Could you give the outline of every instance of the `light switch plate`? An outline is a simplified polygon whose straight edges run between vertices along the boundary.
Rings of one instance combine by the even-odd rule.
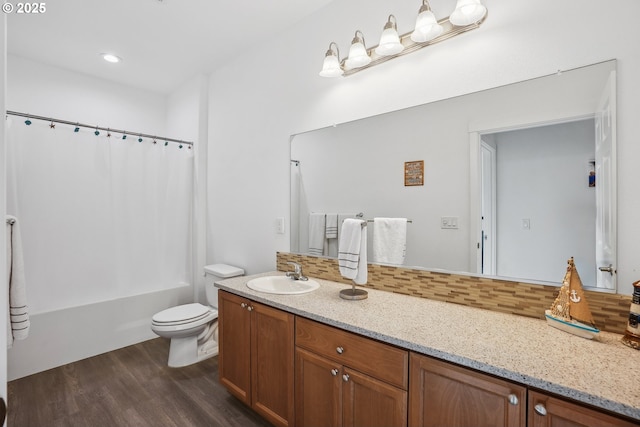
[[[444,229],[458,229],[458,217],[441,217],[441,228]]]

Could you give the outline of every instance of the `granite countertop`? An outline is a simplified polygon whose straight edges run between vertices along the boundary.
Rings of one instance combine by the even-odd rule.
[[[620,342],[621,335],[601,331],[597,340],[587,340],[550,327],[542,320],[490,311],[471,307],[364,288],[370,294],[366,300],[350,301],[339,298],[339,291],[349,285],[313,278],[320,283],[320,288],[310,293],[298,295],[277,295],[253,291],[245,283],[256,276],[283,275],[281,271],[227,279],[216,282],[218,288],[288,312],[417,352],[455,363],[634,418],[640,420],[640,352],[626,346]]]

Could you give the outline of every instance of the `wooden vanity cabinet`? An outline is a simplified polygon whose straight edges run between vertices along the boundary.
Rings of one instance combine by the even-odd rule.
[[[471,426],[514,427],[526,425],[527,393],[526,387],[419,354],[410,353],[409,425],[428,427],[458,427]]]
[[[294,357],[294,315],[266,306],[224,291],[219,291],[219,379],[228,391],[276,426],[292,426],[294,419],[294,373],[293,369]]]
[[[363,426],[379,427],[407,426],[408,351],[404,350],[335,328],[299,317],[296,320],[296,395],[295,399],[296,413],[296,426],[301,427],[340,427]]]
[[[528,405],[529,410],[528,419],[528,427],[591,427],[595,426],[602,427],[628,427],[640,425],[640,423],[634,423],[587,407],[580,404],[566,401],[549,395],[545,393],[529,390]]]

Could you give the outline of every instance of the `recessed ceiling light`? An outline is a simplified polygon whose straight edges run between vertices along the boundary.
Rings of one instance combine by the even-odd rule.
[[[106,53],[101,54],[101,55],[105,61],[112,63],[117,63],[122,61],[123,60],[119,57],[115,55]]]

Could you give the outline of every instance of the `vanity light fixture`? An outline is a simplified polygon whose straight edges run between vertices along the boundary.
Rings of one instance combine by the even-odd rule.
[[[371,57],[370,57],[365,45],[364,37],[361,31],[357,30],[356,32],[350,48],[348,57],[345,61],[345,67],[348,69],[352,69],[362,67],[368,65],[371,61]]]
[[[322,70],[319,76],[328,77],[346,76],[389,60],[418,50],[424,47],[443,41],[479,27],[486,18],[487,10],[480,0],[458,0],[454,12],[448,17],[437,20],[427,0],[422,0],[422,5],[419,10],[414,31],[398,36],[396,19],[394,15],[389,15],[380,38],[379,45],[368,49],[364,42],[364,35],[358,29],[351,44],[348,58],[340,61],[338,46],[335,42],[331,42],[325,56]]]
[[[472,24],[478,22],[486,16],[487,10],[485,6],[481,4],[480,0],[458,0],[454,11],[449,18],[450,22],[454,25],[461,26]]]
[[[387,23],[385,25],[381,36],[379,45],[375,49],[376,53],[381,56],[389,56],[398,54],[404,50],[404,47],[401,42],[397,30],[397,25],[395,15],[389,15]]]
[[[331,42],[327,51],[325,57],[322,70],[319,74],[323,77],[336,77],[343,74],[343,70],[340,63],[339,56],[339,50],[337,45],[335,42]],[[333,48],[335,45],[335,53]]]
[[[442,25],[438,23],[433,13],[427,0],[424,0],[416,20],[415,28],[410,37],[413,42],[422,43],[432,40],[441,35],[444,30]]]

